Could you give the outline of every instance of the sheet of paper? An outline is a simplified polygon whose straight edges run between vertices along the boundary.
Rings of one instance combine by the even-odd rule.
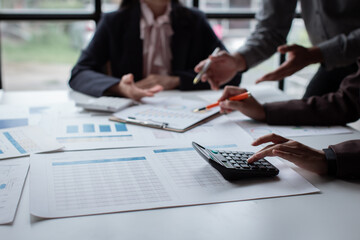
[[[282,91],[272,86],[264,85],[255,85],[247,87],[247,90],[262,104],[269,102],[282,101],[286,101],[292,99],[288,96]],[[219,90],[221,91],[213,91],[210,93],[203,94],[199,95],[199,98],[209,103],[212,103],[217,101],[221,96],[223,92],[223,90]]]
[[[215,140],[224,141],[230,141],[239,144],[251,142],[252,140],[244,130],[225,116],[219,116],[219,117],[190,130],[183,133],[179,133],[149,128],[144,128],[144,131],[151,133],[146,135],[149,143],[152,143],[152,146],[184,144],[189,144],[193,141],[203,144],[210,143]]]
[[[280,174],[275,178],[243,180],[231,183],[223,179],[221,175],[196,153],[191,145],[181,146],[177,145],[170,147],[142,148],[130,149],[118,149],[98,151],[69,152],[50,154],[31,155],[30,192],[30,211],[33,215],[45,218],[52,218],[149,209],[224,202],[305,194],[320,191],[281,161],[275,158],[268,159],[273,164],[280,170]],[[226,149],[233,150],[238,149],[236,144],[225,142],[221,145],[207,146],[213,149]]]
[[[0,129],[11,128],[23,126],[27,126],[29,123],[29,109],[26,107],[17,106],[9,105],[1,105],[0,108]]]
[[[27,174],[29,166],[29,158],[22,158],[20,159],[16,159],[0,161],[0,224],[7,224],[13,222],[17,208],[21,195],[23,187]]]
[[[26,156],[33,153],[48,152],[58,150],[62,148],[62,146],[56,140],[45,134],[43,130],[39,127],[35,126],[28,126],[26,127],[20,127],[16,128],[4,129],[0,130],[0,159],[12,158],[15,157]]]
[[[271,102],[286,101],[290,100],[291,98],[282,91],[279,89],[275,87],[266,85],[263,85],[259,84],[261,85],[256,85],[250,86],[247,88],[256,99],[262,104]]]
[[[352,130],[349,128],[341,126],[331,126],[327,127],[321,126],[277,126],[269,125],[252,120],[238,120],[240,121],[232,120],[235,122],[247,132],[251,137],[255,139],[264,135],[268,134],[273,133],[286,137],[296,137],[307,136],[322,135],[341,134],[352,133]]]
[[[85,114],[87,115],[75,116],[63,116],[59,118],[55,118],[51,121],[49,121],[49,117],[42,125],[49,133],[56,137],[56,140],[61,144],[65,146],[64,150],[75,150],[94,149],[115,148],[124,147],[147,146],[152,145],[151,141],[146,141],[152,132],[144,130],[142,127],[110,121],[108,116],[92,116]]]
[[[126,120],[126,119],[131,118],[135,119],[139,121],[144,121],[153,123],[158,124],[167,124],[169,128],[179,129],[180,130],[185,129],[218,112],[219,108],[217,107],[207,111],[194,113],[193,110],[199,108],[205,107],[207,102],[201,101],[185,99],[180,97],[170,97],[168,98],[161,98],[160,101],[156,98],[152,99],[147,99],[143,104],[127,108],[114,114],[115,117]]]

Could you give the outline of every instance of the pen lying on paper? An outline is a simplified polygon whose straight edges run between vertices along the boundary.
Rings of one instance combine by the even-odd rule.
[[[234,101],[239,101],[249,98],[251,96],[250,92],[246,92],[241,94],[228,98],[230,99],[227,100]],[[193,112],[198,112],[210,109],[214,107],[219,106],[219,102],[220,104],[219,100],[218,102],[208,105],[207,106],[202,108],[194,109]]]
[[[201,70],[196,76],[193,81],[193,83],[194,85],[198,83],[201,79],[202,75],[207,71],[211,64],[211,60],[209,59],[207,59],[205,63],[205,64]],[[220,48],[219,47],[215,48],[215,49],[211,55],[214,56],[220,51]]]

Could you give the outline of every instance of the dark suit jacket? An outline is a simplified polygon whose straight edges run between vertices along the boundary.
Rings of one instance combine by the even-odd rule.
[[[355,75],[345,78],[342,82],[338,91],[334,93],[330,93],[322,96],[316,96],[301,100],[295,100],[284,102],[270,103],[264,105],[266,113],[267,123],[275,125],[341,125],[358,120],[360,117],[360,69]],[[335,160],[335,170],[334,174],[339,177],[343,177],[360,178],[360,140],[354,140],[338,144],[329,146],[329,149],[333,151]]]
[[[69,84],[73,89],[94,96],[101,96],[110,87],[118,83],[123,75],[130,73],[134,74],[135,82],[144,78],[143,73],[143,44],[140,38],[140,4],[135,4],[134,6],[121,9],[118,11],[106,14],[101,19],[94,37],[87,48],[82,53],[79,60],[72,71],[71,78]],[[223,45],[216,36],[209,25],[203,13],[196,10],[186,8],[176,3],[172,3],[171,20],[172,26],[174,33],[171,40],[171,48],[173,57],[172,62],[172,76],[180,76],[180,84],[179,89],[183,90],[198,89],[209,89],[209,83],[199,83],[193,86],[192,81],[196,75],[193,70],[197,63],[209,56],[216,47],[225,49]],[[111,63],[112,76],[105,75],[103,69],[107,62]],[[234,85],[240,85],[241,75],[237,75],[229,84]]]

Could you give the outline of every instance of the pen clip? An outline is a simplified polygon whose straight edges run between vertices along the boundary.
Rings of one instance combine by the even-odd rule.
[[[147,126],[157,128],[163,129],[167,127],[168,127],[169,123],[157,122],[150,119],[146,120],[139,120],[134,117],[128,117],[126,120],[127,122],[135,124]]]

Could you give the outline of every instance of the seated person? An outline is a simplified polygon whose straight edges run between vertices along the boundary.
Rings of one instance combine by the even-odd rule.
[[[207,89],[211,87],[206,83],[192,84],[193,80],[196,75],[193,68],[201,60],[208,57],[217,46],[225,50],[223,45],[213,32],[203,13],[183,6],[176,0],[123,0],[118,11],[106,14],[102,17],[95,34],[89,45],[82,53],[72,72],[69,84],[73,89],[93,96],[112,95],[126,97],[138,100],[145,96],[150,96],[164,89],[178,89],[182,90],[199,89]],[[240,85],[240,75],[236,75],[229,84]],[[109,74],[105,74],[105,68]]]
[[[234,110],[240,111],[244,114],[256,120],[265,122],[269,124],[278,125],[341,125],[358,120],[360,117],[360,69],[356,74],[349,76],[343,80],[338,91],[320,96],[316,96],[306,99],[269,103],[261,105],[252,97],[242,101],[233,101],[225,100],[232,96],[245,92],[247,90],[236,87],[227,86],[220,100],[221,112],[230,112]],[[247,161],[251,163],[265,156],[279,156],[292,162],[299,166],[320,174],[330,174],[342,177],[360,178],[360,140],[353,140],[330,146],[322,151],[313,149],[299,143],[273,134],[262,137],[255,141],[252,145],[259,145],[268,142],[273,142],[273,144],[266,147],[257,153]]]

